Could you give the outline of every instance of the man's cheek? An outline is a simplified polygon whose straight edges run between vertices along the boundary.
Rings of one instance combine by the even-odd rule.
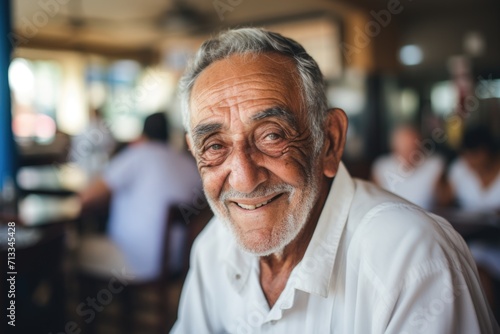
[[[219,200],[222,189],[222,183],[216,178],[212,176],[214,175],[207,176],[209,175],[202,175],[203,189],[204,187],[205,195],[208,197],[218,205],[220,205]]]
[[[288,152],[290,153],[284,156],[279,159],[275,159],[272,164],[268,164],[268,168],[274,175],[278,176],[279,180],[290,185],[294,187],[302,187],[306,185],[308,177],[308,173],[310,173],[310,168],[308,164],[302,159],[302,156],[296,153]]]

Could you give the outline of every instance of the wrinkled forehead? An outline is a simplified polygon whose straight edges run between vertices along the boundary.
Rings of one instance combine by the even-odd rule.
[[[236,106],[244,108],[266,103],[285,104],[300,108],[302,104],[301,83],[294,60],[281,54],[268,52],[260,54],[236,54],[224,59],[215,62],[202,71],[194,83],[190,98],[190,125],[208,111],[213,112],[222,109]]]

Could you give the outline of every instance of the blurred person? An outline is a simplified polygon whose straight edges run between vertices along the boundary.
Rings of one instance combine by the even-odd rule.
[[[75,163],[86,173],[88,178],[92,179],[100,173],[109,160],[116,146],[116,142],[104,120],[101,109],[90,109],[89,118],[89,122],[81,134],[73,137],[71,141],[71,145],[69,157],[71,162]]]
[[[476,213],[475,219],[483,222],[488,219],[499,221],[500,217],[500,157],[494,138],[488,128],[484,126],[476,126],[466,130],[463,138],[460,155],[450,167],[449,175],[450,197],[448,202],[456,201],[460,210],[469,213]],[[496,236],[491,238],[470,240],[469,247],[471,252],[480,271],[482,282],[489,298],[490,304],[499,313],[498,302],[494,297],[500,286],[500,243]]]
[[[341,109],[328,109],[323,77],[317,64],[299,43],[278,34],[255,28],[228,30],[203,44],[181,80],[180,86],[188,144],[197,161],[207,199],[215,216],[196,240],[191,255],[191,267],[183,288],[177,321],[172,333],[346,333],[355,334],[378,333],[499,333],[499,329],[482,292],[474,263],[465,243],[448,222],[370,183],[351,178],[341,161],[347,130],[347,117]]]
[[[408,125],[403,125],[396,128],[392,134],[391,139],[391,145],[392,153],[379,157],[374,163],[372,169],[372,179],[378,185],[425,209],[430,210],[435,206],[435,192],[444,170],[444,160],[433,152],[435,146],[426,146],[421,137],[419,132],[413,127]]]
[[[80,265],[82,269],[106,276],[111,275],[112,271],[127,272],[130,277],[137,281],[153,279],[159,275],[161,270],[161,256],[167,210],[171,204],[191,202],[201,187],[200,177],[192,158],[186,154],[178,152],[168,144],[169,133],[167,120],[164,112],[149,115],[145,120],[142,136],[136,143],[125,149],[113,158],[101,177],[80,194],[83,210],[90,210],[111,195],[110,214],[106,237],[90,237],[83,240],[80,255]]]
[[[460,157],[451,165],[449,173],[449,182],[451,187],[451,191],[457,201],[460,208],[467,211],[500,211],[500,156],[497,149],[494,138],[488,128],[482,126],[469,128],[465,133],[463,138]]]

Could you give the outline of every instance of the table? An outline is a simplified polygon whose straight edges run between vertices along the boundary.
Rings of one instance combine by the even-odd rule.
[[[38,226],[48,224],[71,222],[78,220],[80,214],[81,206],[79,198],[75,195],[63,197],[55,195],[30,194],[19,200],[18,205],[18,212],[20,223],[26,226]]]
[[[21,167],[17,174],[17,182],[22,193],[31,193],[61,195],[71,195],[79,192],[85,188],[88,183],[88,178],[84,171],[75,164],[71,163],[57,164],[38,166],[29,166]]]
[[[433,211],[433,212],[448,220],[451,224],[462,236],[467,241],[474,239],[478,239],[496,237],[500,236],[500,214],[493,212],[468,212],[454,208],[439,208]]]

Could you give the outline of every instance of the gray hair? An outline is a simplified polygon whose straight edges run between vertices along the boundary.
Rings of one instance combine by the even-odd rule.
[[[323,125],[327,114],[328,107],[323,76],[316,62],[305,50],[300,44],[293,40],[276,33],[257,28],[242,28],[227,31],[212,39],[205,41],[200,48],[192,62],[181,79],[179,85],[182,108],[184,128],[190,133],[189,121],[191,92],[195,81],[201,72],[211,64],[235,54],[258,54],[268,52],[276,52],[294,60],[301,80],[303,99],[306,103],[307,115],[316,152],[320,150],[324,137]]]

